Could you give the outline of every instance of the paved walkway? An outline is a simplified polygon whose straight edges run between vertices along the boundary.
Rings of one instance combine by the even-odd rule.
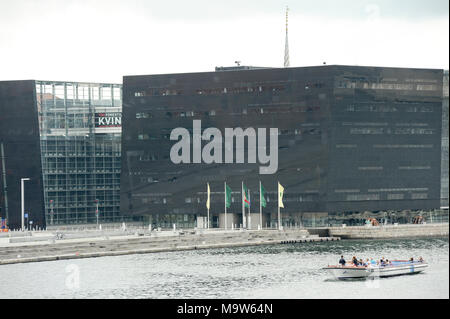
[[[92,237],[93,233],[88,237],[57,240],[53,238],[47,240],[4,244],[0,248],[0,265],[5,264],[44,261],[79,258],[110,256],[168,251],[174,251],[200,249],[261,245],[332,240],[339,240],[339,238],[319,238],[319,236],[310,236],[307,230],[298,229],[282,231],[274,230],[250,231],[211,231],[175,233],[171,231],[163,232],[155,232],[148,235],[142,234],[133,234],[110,236],[103,234]]]

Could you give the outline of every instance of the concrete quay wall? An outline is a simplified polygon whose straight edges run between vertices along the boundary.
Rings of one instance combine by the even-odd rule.
[[[201,249],[235,247],[306,242],[339,240],[339,238],[319,238],[319,236],[310,236],[307,230],[298,229],[282,231],[273,230],[253,231],[230,231],[226,232],[210,231],[203,231],[183,233],[161,232],[153,232],[150,236],[140,235],[113,237],[104,236],[92,238],[59,240],[52,240],[47,242],[39,241],[32,243],[28,242],[16,243],[0,246],[0,265],[5,264],[84,258],[150,253]]]
[[[362,226],[342,227],[332,227],[326,228],[326,231],[321,233],[329,236],[336,236],[345,239],[383,239],[396,238],[445,237],[449,237],[449,226],[448,222],[443,224],[433,224],[411,225]],[[314,231],[310,232],[314,234]]]
[[[66,232],[62,239],[57,238],[56,233],[48,232],[24,233],[9,234],[10,236],[0,238],[0,265],[18,263],[110,256],[203,249],[250,246],[290,243],[314,242],[347,239],[380,239],[397,238],[448,237],[449,231],[449,224],[443,224],[382,226],[372,227],[334,227],[310,229],[263,230],[259,231],[245,230],[226,231],[222,230],[206,230],[202,229],[183,231],[167,231],[137,232],[132,234],[128,232],[99,231],[70,233]]]

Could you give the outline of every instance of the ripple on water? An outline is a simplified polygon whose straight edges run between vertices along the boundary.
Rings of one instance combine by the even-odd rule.
[[[449,251],[448,238],[438,239],[358,240],[262,246],[132,255],[0,266],[0,274],[8,272],[8,276],[3,276],[0,291],[1,298],[268,298],[428,298],[449,298],[449,292]],[[354,255],[360,258],[374,258],[403,259],[422,256],[429,262],[430,266],[425,273],[415,276],[405,276],[380,280],[374,283],[363,281],[345,282],[330,280],[328,273],[320,268],[329,264],[336,264],[342,253],[347,259]],[[76,265],[79,272],[79,288],[71,289],[66,283],[71,274],[67,269],[68,265]]]

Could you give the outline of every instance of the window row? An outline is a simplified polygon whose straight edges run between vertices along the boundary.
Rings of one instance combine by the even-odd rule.
[[[386,122],[342,122],[342,126],[387,126],[390,125]],[[395,123],[395,126],[400,127],[427,127],[430,125],[427,123]]]
[[[397,106],[381,105],[348,105],[344,110],[347,112],[366,112],[385,113],[389,113],[398,112],[401,110],[403,110],[408,113],[430,113],[434,112],[434,108],[431,106],[421,105],[423,106],[408,106],[401,108]]]
[[[380,200],[380,195],[378,194],[359,194],[357,195],[347,195],[346,198],[347,201],[363,201],[376,200]],[[428,194],[426,193],[414,193],[410,194],[409,199],[428,199]],[[388,194],[387,196],[387,200],[402,200],[406,199],[404,194]]]
[[[261,84],[259,85],[252,85],[232,87],[201,88],[194,91],[193,94],[202,95],[210,95],[233,94],[251,93],[258,92],[273,92],[271,93],[281,92],[286,90],[286,84]],[[143,90],[135,91],[134,95],[135,97],[154,96],[167,96],[182,95],[184,94],[183,90],[179,89],[159,88],[150,88]],[[313,84],[311,87],[315,86]]]
[[[323,131],[319,128],[302,128],[300,129],[293,129],[279,130],[278,133],[279,136],[294,136],[294,135],[298,136],[309,135],[321,135]],[[165,139],[169,140],[170,138],[170,132],[167,130],[162,129],[163,133],[158,135],[152,135],[144,133],[140,134],[137,135],[137,140],[156,140]],[[186,130],[190,132],[190,134],[193,134],[192,129],[187,128]]]
[[[435,146],[432,144],[376,144],[372,146],[374,147],[372,148],[378,148],[397,149],[409,149],[432,148]]]
[[[87,190],[120,190],[120,188],[119,184],[115,184],[117,185],[104,185],[106,186],[92,185],[73,186],[67,185],[69,186],[63,185],[59,185],[46,187],[47,192],[48,191],[62,191],[73,190],[71,191],[80,190],[80,191]]]
[[[234,110],[233,109],[233,113],[237,113],[246,115],[263,114],[270,114],[293,113],[305,113],[320,112],[321,109],[320,106],[291,106],[289,107],[275,107],[253,108],[245,108]],[[218,111],[214,110],[207,111],[179,111],[177,112],[173,111],[164,113],[167,118],[180,117],[194,117],[213,116],[217,115]],[[136,119],[144,119],[151,118],[154,116],[150,113],[146,112],[137,112],[136,115]]]
[[[284,202],[314,202],[319,200],[319,195],[306,195],[296,196],[292,194],[288,197],[286,193],[283,199]],[[141,199],[142,204],[169,204],[173,202],[173,198],[150,197],[146,197]],[[187,204],[200,204],[206,201],[204,198],[196,197],[188,197],[183,201]],[[218,202],[223,201],[223,195],[216,195],[218,196],[211,195],[211,202]],[[231,203],[240,203],[241,199],[240,195],[236,196],[237,197],[231,196]],[[266,194],[266,200],[268,203],[271,202],[271,197]],[[258,197],[252,200],[255,202],[259,202]],[[276,203],[276,197],[272,201]]]
[[[64,98],[72,100],[88,100],[92,99],[96,100],[103,99],[109,99],[122,100],[121,96],[122,90],[121,86],[117,86],[112,84],[106,84],[102,85],[98,84],[93,84],[71,83],[70,82],[64,83],[38,82],[36,86],[36,91],[38,100],[64,99]]]
[[[407,135],[433,135],[436,131],[433,129],[411,128],[399,128],[395,129],[385,128],[350,128],[350,134],[355,135],[379,135],[384,134]]]
[[[441,87],[436,84],[414,84],[408,83],[410,84],[400,83],[372,83],[365,81],[346,81],[342,80],[336,82],[335,86],[336,88],[359,89],[385,90],[394,90],[411,91],[415,90],[420,91],[439,91]]]

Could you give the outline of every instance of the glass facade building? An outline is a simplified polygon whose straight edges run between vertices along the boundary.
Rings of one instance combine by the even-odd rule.
[[[243,181],[250,190],[251,206],[246,212],[255,227],[259,221],[259,181],[266,190],[267,207],[263,209],[263,226],[275,226],[277,222],[277,181],[285,187],[283,217],[284,226],[322,226],[346,223],[355,226],[369,216],[390,222],[407,222],[420,212],[429,221],[448,220],[448,71],[436,70],[334,66],[302,68],[261,68],[245,67],[217,68],[215,72],[136,76],[124,76],[122,113],[122,84],[40,81],[0,81],[0,217],[8,219],[10,228],[19,228],[21,223],[20,178],[31,178],[25,185],[25,211],[34,226],[85,224],[96,223],[98,210],[99,222],[145,221],[169,229],[174,223],[183,228],[202,227],[206,213],[206,182],[211,186],[211,226],[224,226],[224,181],[232,190],[231,205],[228,209],[228,225],[242,223],[241,187]],[[194,120],[201,120],[201,130],[214,127],[224,134],[226,128],[278,128],[278,171],[274,174],[260,175],[260,163],[249,163],[245,152],[245,163],[204,163],[194,163],[193,152],[189,164],[174,164],[170,158],[170,150],[176,142],[170,135],[175,128],[185,128],[194,140]],[[209,142],[205,139],[199,144],[203,148]],[[222,149],[223,159],[230,149]],[[267,136],[267,151],[271,139]],[[440,208],[442,213],[431,213]]]
[[[20,87],[26,82],[28,90],[20,93],[15,104],[9,102],[8,94],[15,91],[10,88],[1,97],[5,114],[13,114],[16,110],[28,110],[24,115],[28,116],[34,125],[33,138],[39,140],[40,150],[34,149],[32,159],[26,166],[32,163],[39,164],[40,171],[41,189],[35,188],[33,192],[42,196],[41,226],[96,223],[98,214],[99,222],[118,222],[131,220],[120,214],[121,129],[122,95],[122,86],[117,84],[42,81],[16,81],[15,85]],[[7,173],[14,160],[12,156],[3,161]],[[18,128],[22,127],[25,123],[18,120],[4,124]],[[12,130],[1,134],[5,139],[11,137]],[[9,209],[14,216],[21,213],[16,209]],[[10,143],[5,142],[5,147],[11,148]],[[0,82],[0,86],[7,84]]]
[[[121,222],[119,196],[120,184],[121,134],[121,84],[104,84],[36,81],[37,106],[39,114],[42,167],[44,185],[44,195],[47,221],[47,225],[58,224],[91,223],[96,222],[97,203],[99,208],[99,220],[105,222]]]

